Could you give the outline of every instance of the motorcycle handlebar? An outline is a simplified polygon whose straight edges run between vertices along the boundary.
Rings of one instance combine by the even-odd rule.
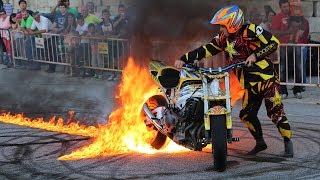
[[[232,64],[228,66],[224,67],[212,68],[201,68],[196,66],[192,64],[184,64],[184,66],[183,67],[194,70],[203,72],[204,73],[214,74],[219,73],[226,72],[235,68],[240,68],[244,66],[245,64],[245,62],[239,62],[241,63]]]

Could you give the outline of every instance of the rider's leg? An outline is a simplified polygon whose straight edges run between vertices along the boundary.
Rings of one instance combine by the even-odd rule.
[[[284,110],[283,105],[281,101],[280,89],[280,85],[278,81],[274,80],[271,80],[268,85],[268,87],[264,93],[265,97],[265,103],[267,111],[268,116],[272,119],[273,123],[275,123],[281,135],[284,139],[285,153],[284,155],[287,157],[293,157],[293,147],[291,139],[292,135],[292,132],[286,116]]]
[[[262,102],[262,97],[256,91],[251,88],[250,89],[246,89],[245,95],[244,95],[242,108],[243,108],[240,112],[240,118],[245,124],[256,141],[256,146],[247,154],[251,155],[255,154],[266,149],[268,147],[267,146],[263,138],[263,135],[261,125],[259,120],[257,116],[259,110]]]

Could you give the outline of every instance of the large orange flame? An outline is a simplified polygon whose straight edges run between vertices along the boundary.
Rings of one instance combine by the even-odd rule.
[[[110,116],[107,125],[97,127],[80,125],[72,122],[68,124],[64,124],[61,118],[57,121],[53,117],[48,123],[41,118],[37,119],[30,119],[20,115],[0,114],[0,121],[2,122],[42,129],[74,135],[93,137],[92,143],[73,152],[71,154],[60,157],[59,160],[75,160],[109,155],[130,152],[138,152],[151,154],[159,152],[183,152],[189,150],[177,145],[171,141],[167,142],[165,147],[161,150],[156,150],[151,147],[150,143],[155,136],[155,131],[149,131],[144,123],[141,112],[144,102],[152,96],[158,93],[158,87],[152,79],[147,69],[139,66],[135,64],[133,59],[130,58],[126,67],[123,72],[122,81],[119,86],[118,103],[118,108]],[[239,85],[235,86],[235,84],[240,84],[233,76],[232,80],[231,93],[234,101],[240,98],[243,91]]]
[[[119,94],[120,100],[119,108],[110,115],[108,125],[104,126],[99,129],[99,136],[96,137],[93,143],[70,154],[60,157],[59,160],[73,160],[87,158],[91,158],[99,156],[109,155],[113,153],[123,153],[133,151],[151,154],[159,151],[153,149],[150,145],[151,140],[155,137],[155,132],[151,131],[148,131],[141,115],[141,112],[144,102],[152,96],[158,93],[158,87],[151,78],[148,70],[135,65],[134,60],[130,58],[126,67],[123,72],[122,82],[119,86],[120,91]],[[178,146],[171,143],[171,144],[161,151],[162,152],[170,151],[171,152],[184,150],[184,148]]]

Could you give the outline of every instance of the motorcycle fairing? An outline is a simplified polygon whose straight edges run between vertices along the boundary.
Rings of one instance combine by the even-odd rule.
[[[154,60],[153,59],[150,63],[149,67],[154,80],[158,83],[164,88],[167,89],[171,89],[175,88],[179,85],[180,79],[180,71],[175,68],[168,66],[167,66],[160,61]]]

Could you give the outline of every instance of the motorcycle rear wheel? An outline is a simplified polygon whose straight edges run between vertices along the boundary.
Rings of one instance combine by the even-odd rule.
[[[214,116],[210,116],[210,124],[212,143],[212,150],[214,162],[214,167],[217,171],[221,172],[225,171],[227,164],[227,136],[226,119],[226,115],[212,115]]]

